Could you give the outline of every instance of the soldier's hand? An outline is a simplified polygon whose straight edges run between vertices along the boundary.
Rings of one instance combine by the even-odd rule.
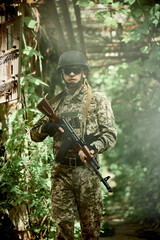
[[[87,158],[87,157],[83,151],[84,150],[80,150],[78,153],[79,156],[82,162],[86,165],[88,165]],[[93,157],[94,154],[94,150],[91,150],[90,153]]]
[[[43,124],[41,130],[43,133],[47,133],[50,137],[53,137],[57,132],[61,131],[62,132],[60,127],[54,122],[50,122]]]

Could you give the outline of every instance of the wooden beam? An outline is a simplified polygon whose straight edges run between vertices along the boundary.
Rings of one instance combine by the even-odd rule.
[[[73,49],[76,47],[76,43],[75,38],[73,32],[72,22],[71,21],[69,12],[67,2],[66,0],[59,0],[59,2],[62,13],[65,25],[68,38],[70,44],[70,48]]]
[[[1,92],[8,90],[9,90],[15,87],[15,86],[14,82],[10,82],[12,83],[5,84],[0,86],[0,94],[1,96]]]
[[[55,1],[56,0],[49,0],[45,2],[47,3],[46,4],[48,8],[48,13],[52,18],[54,26],[55,26],[56,32],[58,36],[58,46],[60,50],[60,51],[64,52],[63,51],[69,50],[68,49],[65,38],[61,25],[59,17],[56,6]]]
[[[79,38],[81,47],[81,49],[85,54],[86,52],[86,51],[84,39],[82,26],[81,21],[80,9],[78,5],[76,5],[77,0],[73,0],[74,10],[75,12],[77,25]]]

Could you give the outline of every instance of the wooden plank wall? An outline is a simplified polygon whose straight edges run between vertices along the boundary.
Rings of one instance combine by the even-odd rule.
[[[3,103],[15,100],[18,98],[18,85],[19,67],[20,61],[19,56],[20,40],[20,36],[21,28],[20,30],[21,21],[21,17],[17,17],[9,21],[5,21],[1,23],[0,28],[0,103]]]

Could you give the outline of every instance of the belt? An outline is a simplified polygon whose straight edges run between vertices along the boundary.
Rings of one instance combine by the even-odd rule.
[[[62,164],[60,165],[65,165],[70,167],[74,167],[83,166],[84,164],[81,160],[81,159],[77,157],[78,158],[74,157],[76,158],[71,157],[73,158],[68,158],[66,157],[62,159],[55,159],[55,162]]]

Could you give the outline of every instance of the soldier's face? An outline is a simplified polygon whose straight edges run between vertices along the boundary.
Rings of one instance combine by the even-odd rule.
[[[82,68],[83,67],[78,66],[74,67],[76,66],[68,66],[70,67],[63,68],[62,71],[64,79],[66,83],[73,83],[71,84],[78,83],[80,81],[81,81],[82,78],[85,78],[85,74]]]

